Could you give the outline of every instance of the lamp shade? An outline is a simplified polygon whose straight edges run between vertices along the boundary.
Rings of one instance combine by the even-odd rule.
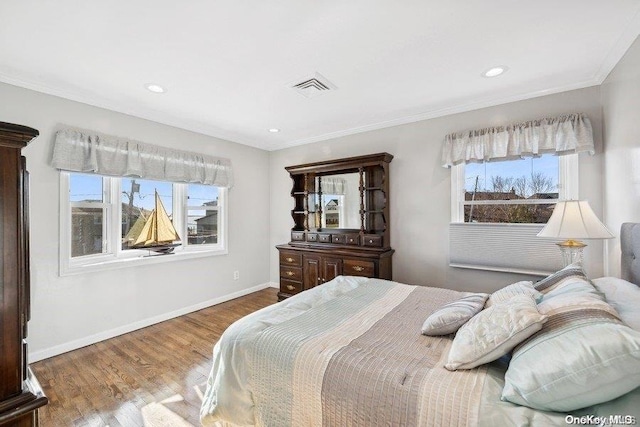
[[[561,201],[557,203],[551,216],[546,225],[536,236],[540,237],[570,239],[600,239],[613,238],[614,236],[602,223],[597,217],[589,205],[587,201],[582,201],[571,200],[567,201]]]

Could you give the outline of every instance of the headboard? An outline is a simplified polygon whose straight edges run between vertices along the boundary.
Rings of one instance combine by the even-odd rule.
[[[621,277],[626,280],[640,286],[640,223],[623,223],[621,229],[620,237],[621,241]]]

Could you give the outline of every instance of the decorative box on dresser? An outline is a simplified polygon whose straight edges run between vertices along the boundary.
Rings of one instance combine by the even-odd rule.
[[[25,159],[21,154],[21,149],[39,134],[37,130],[23,126],[0,122],[0,245],[2,253],[0,260],[0,326],[2,337],[0,341],[0,426],[12,426],[22,427],[38,425],[37,408],[47,404],[47,400],[27,363],[27,323],[30,317],[30,298],[28,204],[28,176]]]
[[[394,250],[390,247],[389,212],[389,164],[394,157],[386,152],[368,155],[286,167],[293,182],[291,193],[294,205],[291,214],[294,222],[290,243],[276,246],[279,252],[280,280],[280,291],[277,296],[281,300],[328,281],[339,275],[361,276],[388,279],[392,278],[392,257]]]

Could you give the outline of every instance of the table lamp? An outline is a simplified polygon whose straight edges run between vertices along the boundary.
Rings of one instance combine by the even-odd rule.
[[[536,236],[540,237],[562,239],[568,239],[560,243],[557,243],[563,256],[564,266],[577,262],[582,263],[583,259],[583,250],[587,245],[577,239],[602,239],[613,238],[614,236],[597,217],[589,205],[587,201],[568,200],[566,201],[559,201],[556,205],[551,216],[546,225]]]

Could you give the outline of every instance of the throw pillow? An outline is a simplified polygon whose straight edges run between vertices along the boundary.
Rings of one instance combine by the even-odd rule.
[[[590,290],[581,282],[577,280],[560,287],[556,287],[546,295],[539,308],[542,313],[548,314],[548,320],[542,330],[516,348],[505,376],[502,400],[546,411],[572,411],[616,398],[640,386],[640,333],[624,325],[613,308],[603,300],[599,294]],[[578,285],[584,287],[583,292],[578,291]]]
[[[592,282],[596,289],[603,293],[607,301],[619,314],[622,321],[636,331],[640,331],[640,287],[625,280],[613,277],[603,277],[601,278],[593,279]]]
[[[452,343],[445,368],[449,370],[470,369],[497,359],[511,351],[515,346],[536,332],[540,330],[547,317],[538,312],[534,298],[530,295],[517,295],[504,302],[495,304],[479,313],[459,329]]]
[[[463,297],[458,300],[443,306],[431,314],[425,321],[422,327],[422,334],[434,336],[451,334],[455,332],[464,324],[476,314],[482,310],[489,295],[485,293],[475,293]]]
[[[542,293],[535,289],[531,281],[520,281],[507,286],[492,293],[487,301],[485,305],[487,308],[492,306],[494,304],[503,302],[517,295],[532,295],[537,303],[542,297]]]
[[[586,279],[586,276],[580,263],[573,263],[539,281],[534,284],[535,289],[543,293],[546,293],[565,280],[573,278],[581,278]]]

